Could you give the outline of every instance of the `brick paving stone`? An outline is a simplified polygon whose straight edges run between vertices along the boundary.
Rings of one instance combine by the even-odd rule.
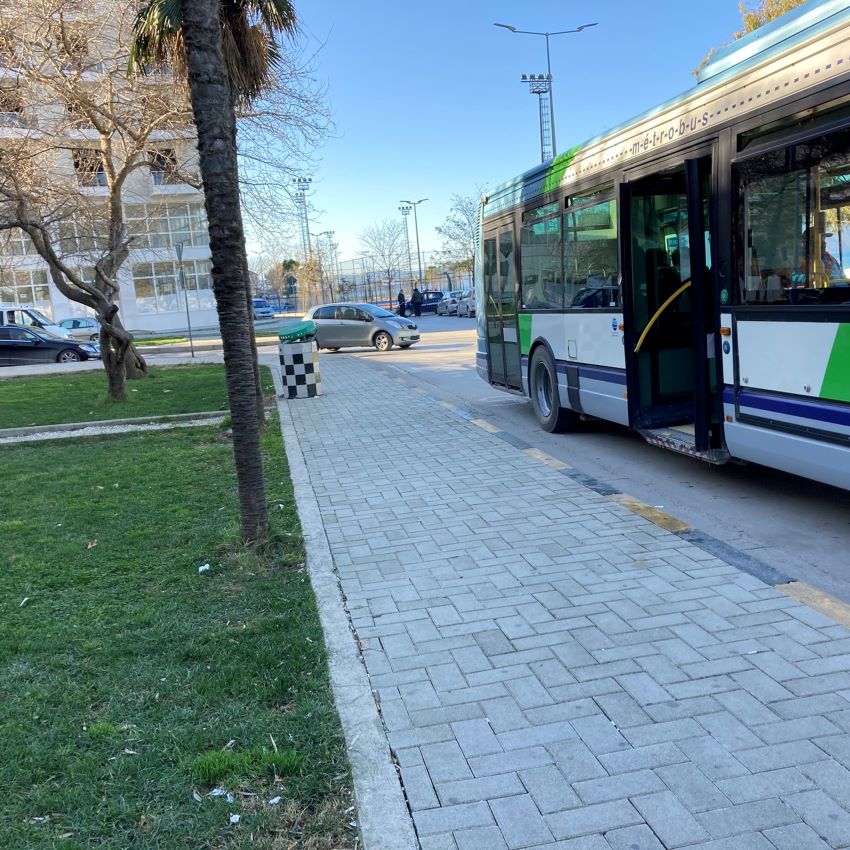
[[[482,802],[451,806],[445,806],[438,808],[425,810],[413,813],[413,820],[420,835],[427,835],[435,833],[449,832],[467,827],[486,826],[493,824],[493,817],[487,804]]]
[[[490,807],[506,843],[511,850],[517,850],[552,841],[553,835],[529,794],[519,796],[496,799],[490,802]]]
[[[440,805],[429,775],[423,764],[401,768],[401,776],[407,798],[411,809],[414,810],[433,808]]]
[[[762,833],[779,850],[830,850],[829,845],[819,837],[815,831],[805,824],[800,823],[766,830]]]
[[[659,768],[657,774],[690,812],[699,812],[730,805],[732,801],[727,796],[721,783],[716,784],[710,780],[693,763],[680,763]],[[733,782],[738,780],[727,780]]]
[[[340,582],[407,792],[423,850],[533,850],[628,850],[695,846],[703,850],[818,850],[850,844],[850,631],[519,451],[511,435],[490,435],[361,359],[342,354],[325,364],[326,396],[289,407],[317,497]],[[409,474],[408,461],[385,450],[395,434],[455,445],[456,461],[417,470],[417,486],[402,490],[396,483]]]
[[[659,793],[637,797],[631,801],[654,832],[667,847],[678,847],[705,841],[710,835],[670,791],[665,791]]]
[[[821,790],[814,790],[786,796],[785,801],[800,817],[822,837],[834,847],[843,847],[850,844],[850,813],[841,807],[829,796]]]
[[[440,800],[444,805],[452,805],[483,800],[489,800],[504,796],[513,796],[523,794],[526,790],[516,773],[505,773],[471,779],[458,780],[451,782],[437,783],[436,790]]]
[[[563,839],[604,832],[607,830],[639,824],[642,818],[628,800],[621,800],[613,802],[590,805],[578,809],[561,812],[546,816],[545,819],[555,838]]]
[[[468,758],[470,757],[502,752],[503,749],[487,720],[482,718],[456,722],[451,724],[452,729],[464,755]]]
[[[797,822],[799,818],[789,805],[777,799],[768,799],[719,809],[699,814],[696,816],[714,838],[724,838],[739,834],[762,831],[773,827],[782,826]]]
[[[638,825],[605,832],[605,839],[612,850],[666,850],[649,827],[645,825]]]
[[[496,826],[490,826],[456,831],[453,835],[453,847],[455,841],[458,850],[507,850],[507,845],[504,840],[500,829]]]

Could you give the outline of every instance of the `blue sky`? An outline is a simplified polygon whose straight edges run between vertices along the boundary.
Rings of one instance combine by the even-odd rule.
[[[520,74],[546,72],[544,38],[515,34],[492,26],[496,20],[529,30],[556,31],[595,21],[597,28],[551,38],[557,140],[559,152],[672,97],[693,85],[692,71],[710,48],[724,44],[741,24],[736,0],[595,0],[591,3],[538,0],[531,5],[501,0],[433,0],[427,3],[379,0],[359,4],[334,0],[295,0],[306,46],[317,48],[316,76],[325,83],[337,133],[317,153],[317,167],[313,174],[311,232],[333,230],[343,261],[361,254],[358,236],[366,225],[398,215],[399,199],[430,198],[418,208],[422,251],[438,250],[441,242],[433,227],[445,219],[454,193],[471,195],[479,185],[496,185],[539,162],[538,101],[519,80]]]

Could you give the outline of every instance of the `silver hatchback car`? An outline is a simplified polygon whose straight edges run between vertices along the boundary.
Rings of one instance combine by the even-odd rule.
[[[316,322],[315,338],[319,348],[334,350],[345,347],[373,346],[380,351],[389,351],[394,344],[407,349],[421,338],[416,324],[410,320],[371,304],[361,303],[337,303],[316,306],[307,311],[304,318]]]

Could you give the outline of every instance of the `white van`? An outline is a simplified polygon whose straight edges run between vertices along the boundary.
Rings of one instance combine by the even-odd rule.
[[[72,339],[73,337],[69,330],[54,323],[46,316],[34,307],[27,305],[4,303],[0,303],[0,325],[13,325],[43,329],[49,333],[61,338]]]

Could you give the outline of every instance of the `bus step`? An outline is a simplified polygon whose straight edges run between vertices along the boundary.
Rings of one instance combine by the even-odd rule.
[[[717,465],[725,464],[731,457],[726,449],[711,449],[704,451],[698,451],[695,446],[695,438],[692,424],[672,427],[649,429],[641,429],[639,432],[648,443]]]

